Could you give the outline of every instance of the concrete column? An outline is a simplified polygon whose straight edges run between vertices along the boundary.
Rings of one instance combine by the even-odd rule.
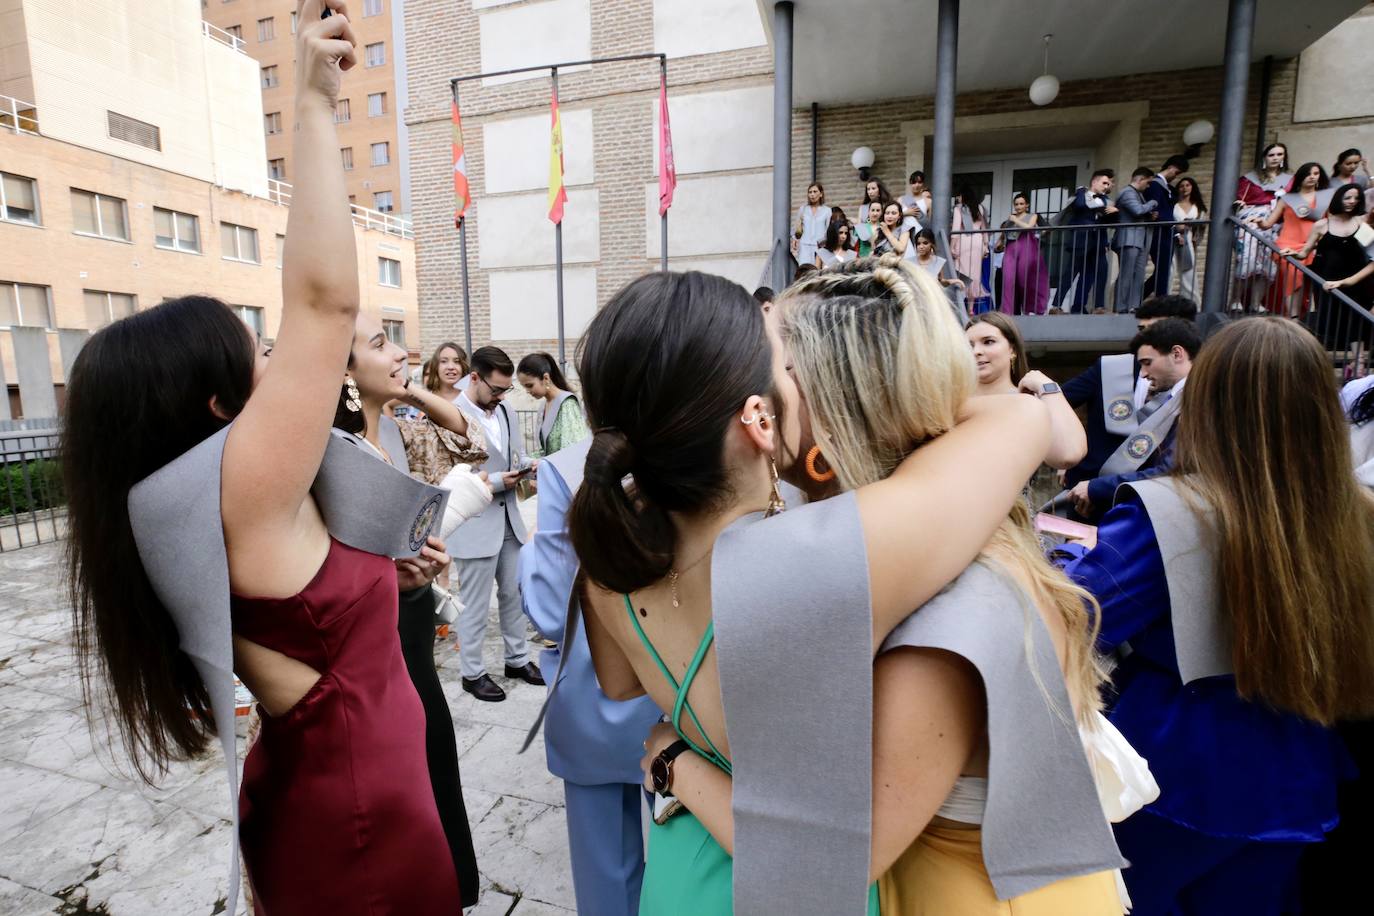
[[[936,58],[936,85],[934,101],[934,125],[932,159],[929,170],[934,228],[937,234],[948,231],[951,224],[952,172],[959,18],[959,0],[939,0],[938,13]]]
[[[793,85],[793,30],[794,4],[789,0],[782,0],[774,5],[773,41],[774,57],[774,105],[773,202],[772,287],[778,291],[787,286],[791,279],[790,237],[791,146]]]
[[[1230,0],[1224,59],[1224,77],[1212,190],[1211,223],[1208,235],[1203,297],[1203,312],[1223,312],[1227,307],[1230,262],[1234,240],[1234,227],[1226,221],[1232,212],[1232,203],[1240,173],[1249,72],[1256,7],[1256,0]]]

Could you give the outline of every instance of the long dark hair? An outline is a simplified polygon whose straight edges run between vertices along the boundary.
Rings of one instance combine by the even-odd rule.
[[[877,201],[885,205],[893,199],[890,193],[883,182],[878,177],[870,177],[864,183],[864,189],[862,193],[861,206],[866,216],[868,205],[873,202],[868,195],[867,188],[868,184],[872,183],[877,185],[878,193]]]
[[[1329,179],[1325,170],[1318,162],[1308,162],[1299,166],[1294,172],[1288,189],[1290,193],[1299,193],[1303,182],[1308,172],[1313,169],[1317,170],[1319,177],[1317,190],[1326,190],[1329,186]]]
[[[981,200],[971,186],[965,185],[960,188],[957,196],[960,204],[968,208],[970,212],[972,220],[976,222],[985,220],[981,204]]]
[[[131,487],[224,427],[227,421],[210,412],[211,399],[230,418],[242,410],[252,390],[255,342],[247,328],[224,303],[203,295],[172,300],[112,323],[91,336],[74,362],[69,376],[61,446],[62,468],[68,503],[68,569],[78,667],[88,710],[111,706],[124,748],[137,773],[146,781],[165,771],[169,761],[201,755],[215,734],[209,695],[189,657],[181,651],[175,622],[154,591],[139,558],[126,504]]]
[[[977,324],[985,324],[995,328],[1008,344],[1012,354],[1010,366],[1010,380],[1013,385],[1019,385],[1022,378],[1029,369],[1028,360],[1022,336],[1017,325],[1011,317],[999,311],[990,311],[976,316],[970,321],[969,328]]]
[[[1337,189],[1330,202],[1327,215],[1342,215],[1354,217],[1364,216],[1366,212],[1364,189],[1355,183],[1351,182],[1342,185]],[[1342,202],[1344,198],[1352,189],[1359,192],[1354,208],[1347,210]]]
[[[1199,185],[1194,177],[1185,175],[1179,178],[1175,185],[1176,194],[1184,182],[1189,182],[1193,192],[1186,197],[1179,194],[1179,202],[1189,201],[1198,209],[1199,218],[1206,213],[1208,209]]]
[[[619,291],[592,321],[580,343],[579,366],[586,410],[595,431],[586,461],[584,478],[569,511],[570,537],[586,575],[597,584],[622,593],[634,592],[668,575],[674,561],[676,533],[668,513],[710,510],[727,504],[733,491],[724,453],[724,437],[750,395],[774,395],[771,348],[758,302],[743,288],[724,278],[697,272],[645,274]],[[781,403],[774,397],[774,411],[781,414]]]
[[[1343,151],[1337,156],[1331,172],[1333,176],[1338,175],[1340,164],[1347,158],[1354,156],[1363,158],[1360,150],[1356,148],[1350,148]],[[1359,167],[1357,162],[1356,169]]]
[[[839,234],[842,229],[847,233],[845,249],[849,248],[854,240],[854,231],[847,221],[832,221],[828,224],[824,245],[825,250],[833,252],[840,248]]]
[[[570,386],[551,354],[541,351],[528,354],[522,358],[516,369],[517,373],[539,378],[547,374],[554,385],[563,391],[571,391]]]
[[[359,436],[365,436],[367,428],[366,418],[360,404],[357,409],[349,409],[350,394],[347,381],[341,383],[340,391],[332,426],[346,432]],[[350,370],[355,364],[355,358],[351,346],[346,366]]]
[[[468,355],[464,349],[454,341],[444,341],[437,346],[430,358],[424,363],[422,371],[422,378],[426,388],[430,391],[436,393],[440,390],[441,382],[439,371],[439,362],[444,349],[454,349],[462,370],[461,375],[467,375],[469,371]]]

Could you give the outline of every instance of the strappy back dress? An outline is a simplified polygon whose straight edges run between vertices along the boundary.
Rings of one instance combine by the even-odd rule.
[[[694,815],[684,809],[663,824],[650,823],[648,853],[641,890],[640,909],[641,916],[728,916],[733,913],[733,864],[730,856]],[[675,697],[670,721],[676,733],[698,754],[728,775],[732,774],[731,762],[714,744],[687,699],[693,682],[714,641],[714,624],[708,624],[688,668],[680,682],[673,676],[639,623],[629,596],[622,597],[626,610],[642,643],[667,683],[674,689]],[[876,882],[870,890],[867,916],[879,916],[878,887]],[[680,724],[685,713],[705,742],[704,746],[687,734]]]

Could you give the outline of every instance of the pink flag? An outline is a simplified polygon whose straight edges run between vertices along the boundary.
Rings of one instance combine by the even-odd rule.
[[[661,81],[659,115],[660,122],[659,141],[659,208],[660,216],[664,215],[672,204],[676,183],[676,179],[666,87],[666,75],[661,74]]]

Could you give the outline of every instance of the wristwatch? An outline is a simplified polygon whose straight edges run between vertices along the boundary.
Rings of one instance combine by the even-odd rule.
[[[654,791],[666,797],[672,797],[673,761],[684,751],[688,750],[690,746],[686,740],[680,739],[659,753],[650,763],[650,774]]]
[[[1037,398],[1042,398],[1049,395],[1062,393],[1062,389],[1060,385],[1052,381],[1044,384],[1037,394]]]

